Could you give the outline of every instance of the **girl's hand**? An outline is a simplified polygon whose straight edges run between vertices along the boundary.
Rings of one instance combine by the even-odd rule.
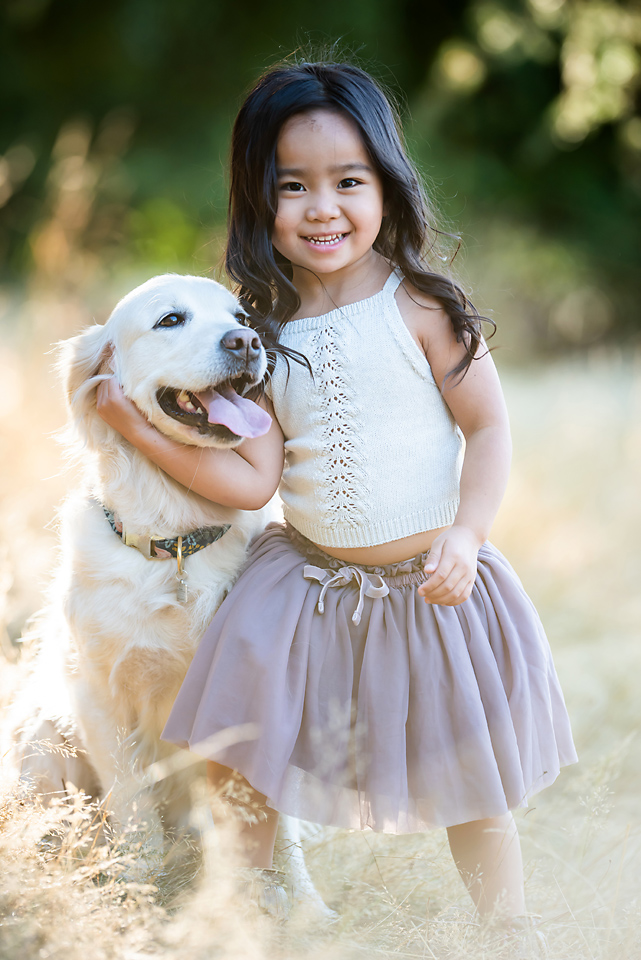
[[[265,506],[277,489],[282,474],[284,458],[284,438],[270,404],[265,399],[260,403],[273,419],[269,432],[260,437],[243,440],[237,448],[211,446],[201,447],[175,441],[157,430],[125,395],[114,376],[99,383],[97,390],[97,411],[101,417],[144,455],[184,487],[218,504],[244,510],[256,510]]]
[[[124,437],[135,445],[138,438],[145,432],[154,429],[149,422],[138,409],[131,400],[126,397],[116,378],[113,376],[99,383],[96,396],[96,403],[97,411],[103,420],[115,429]]]
[[[477,535],[468,527],[454,525],[434,539],[428,561],[423,568],[430,579],[420,585],[418,592],[427,603],[453,606],[461,604],[470,596],[477,573],[477,556],[480,545]]]

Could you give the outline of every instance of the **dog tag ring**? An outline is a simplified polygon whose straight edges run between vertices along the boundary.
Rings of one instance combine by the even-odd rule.
[[[187,599],[187,590],[186,575],[183,566],[182,545],[183,539],[181,535],[177,539],[177,571],[176,578],[178,582],[177,591],[177,599],[179,603],[185,603]]]

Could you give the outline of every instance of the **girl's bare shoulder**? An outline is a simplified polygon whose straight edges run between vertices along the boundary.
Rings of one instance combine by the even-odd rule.
[[[414,339],[429,359],[429,354],[438,343],[442,346],[448,345],[451,349],[456,341],[451,319],[441,303],[435,298],[419,290],[407,281],[403,280],[396,293],[396,299],[400,314]]]

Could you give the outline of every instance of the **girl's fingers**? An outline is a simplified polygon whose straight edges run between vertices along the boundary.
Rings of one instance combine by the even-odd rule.
[[[443,596],[427,597],[423,597],[424,601],[430,605],[449,606],[455,606],[464,603],[471,595],[473,584],[469,584],[464,588],[458,588],[455,590],[447,593]]]
[[[134,404],[125,395],[122,387],[115,377],[112,376],[98,385],[97,392],[97,404],[100,412],[111,409],[115,411],[131,411],[136,409]]]
[[[429,583],[440,583],[448,577],[455,566],[457,562],[457,558],[440,555],[436,566],[432,563],[425,563],[424,570],[429,577]]]
[[[474,549],[466,528],[451,527],[434,540],[428,560],[424,567],[427,580],[418,589],[419,594],[426,602],[445,605],[456,605],[463,602],[469,597],[475,581],[478,549]]]
[[[110,377],[109,379],[101,381],[98,385],[96,393],[96,403],[99,414],[104,417],[120,398],[122,391],[114,377]]]
[[[429,565],[425,565],[424,569],[428,578],[419,588],[419,594],[423,596],[432,593],[438,589],[452,576],[457,564],[456,558],[441,558],[438,567],[432,572],[430,572]],[[456,579],[460,579],[460,575]]]
[[[442,544],[438,544],[438,537],[431,546],[428,559],[424,567],[424,569],[427,574],[431,574],[435,572],[440,562],[442,551]]]
[[[475,577],[467,569],[456,566],[445,579],[433,582],[435,575],[419,587],[419,594],[424,598],[426,602],[447,605],[456,605],[463,602],[470,595],[474,582]]]
[[[444,586],[423,596],[426,602],[442,604],[446,604],[452,601],[457,601],[459,594],[459,583],[449,586]]]
[[[97,397],[106,400],[109,398],[122,392],[120,385],[114,376],[110,376],[99,383],[97,389]]]
[[[126,397],[121,386],[114,376],[98,384],[96,396],[96,409],[102,419],[128,439],[132,439],[131,433],[149,424],[131,400]]]

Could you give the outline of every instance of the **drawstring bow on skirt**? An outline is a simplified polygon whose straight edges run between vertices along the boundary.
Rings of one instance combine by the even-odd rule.
[[[354,581],[359,585],[359,597],[357,606],[351,620],[356,626],[360,623],[365,596],[373,599],[385,597],[389,594],[389,588],[382,576],[366,572],[357,566],[342,566],[336,572],[313,565],[305,565],[303,574],[304,578],[317,580],[322,586],[317,606],[318,612],[322,614],[324,610],[324,598],[329,588],[336,586],[345,586]],[[377,586],[374,581],[379,581]]]

